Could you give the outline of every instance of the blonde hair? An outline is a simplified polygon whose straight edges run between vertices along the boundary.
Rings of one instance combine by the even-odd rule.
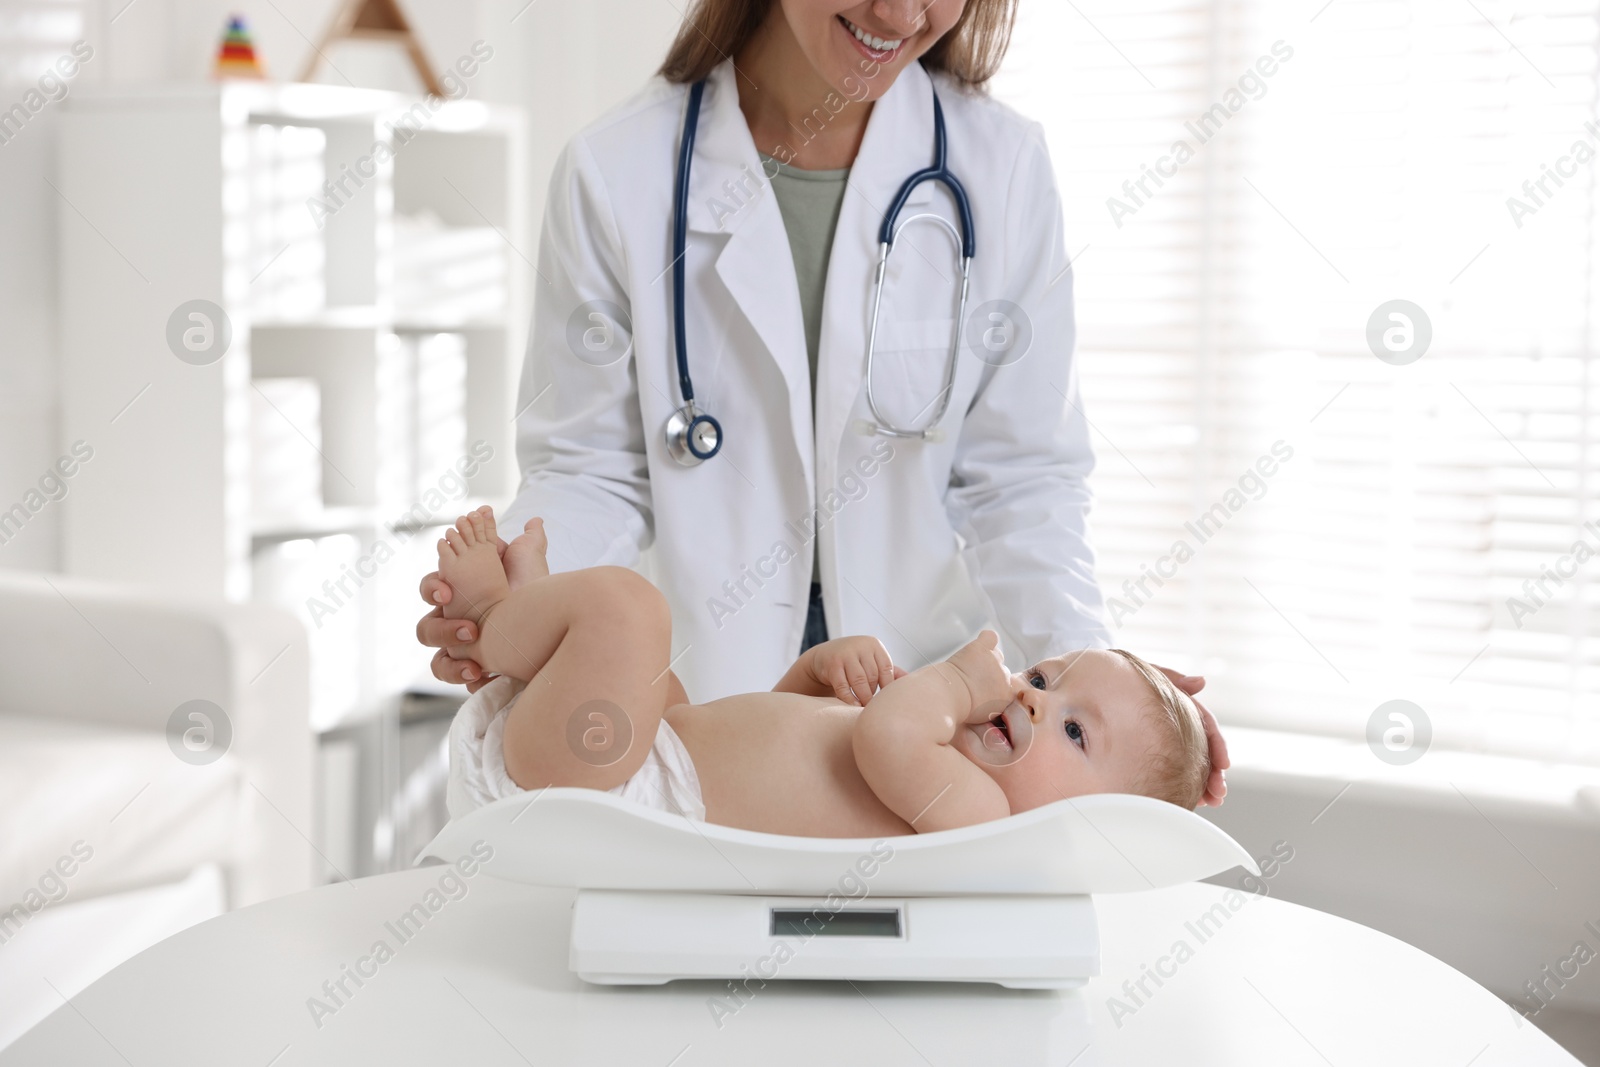
[[[1135,787],[1135,792],[1194,810],[1202,799],[1211,771],[1209,744],[1198,710],[1191,699],[1174,685],[1167,676],[1133,653],[1120,649],[1110,649],[1130,663],[1152,690],[1156,700],[1156,717],[1162,736],[1152,755],[1147,769]]]
[[[680,84],[696,82],[706,77],[723,59],[734,55],[746,44],[767,18],[776,0],[698,0],[686,17],[659,71],[668,81]],[[956,24],[930,47],[919,61],[930,71],[943,71],[965,87],[979,90],[996,74],[1007,51],[1019,0],[969,0]]]

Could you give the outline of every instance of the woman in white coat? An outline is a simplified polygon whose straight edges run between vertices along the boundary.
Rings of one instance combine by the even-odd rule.
[[[503,531],[543,516],[553,572],[607,563],[634,567],[653,543],[655,580],[673,607],[676,671],[695,701],[771,687],[803,649],[831,635],[875,634],[907,670],[947,655],[984,627],[996,628],[1013,669],[1072,648],[1108,646],[1086,527],[1093,458],[1075,376],[1072,284],[1058,195],[1040,128],[982,93],[1005,52],[1017,0],[699,0],[657,77],[636,97],[575,136],[556,163],[540,242],[534,318],[517,410],[521,491],[499,521]],[[936,96],[947,132],[948,165],[969,196],[974,247],[965,317],[956,321],[961,258],[947,232],[926,220],[903,231],[887,269],[873,363],[869,405],[866,352],[881,221],[908,176],[934,162]],[[666,423],[684,403],[674,342],[673,245],[678,157],[691,85],[706,82],[691,156],[683,269],[685,346],[696,406],[720,423],[720,449],[707,461],[685,466],[669,451]],[[440,679],[482,685],[482,669],[450,652],[477,635],[436,608],[417,627]],[[937,212],[961,229],[957,204],[944,184],[918,183],[898,217]],[[1207,801],[1221,801],[1226,750],[1208,713],[1215,768]],[[421,585],[425,601],[443,605],[452,591],[433,574]],[[881,424],[934,431],[924,439],[869,431]],[[953,382],[944,389],[952,341],[959,336]],[[1191,692],[1204,682],[1173,674]]]

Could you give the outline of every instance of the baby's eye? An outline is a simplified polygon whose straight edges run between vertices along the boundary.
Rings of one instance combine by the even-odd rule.
[[[1027,676],[1030,684],[1036,689],[1043,690],[1047,688],[1047,684],[1041,673],[1036,669],[1030,669]]]
[[[1067,720],[1065,723],[1065,730],[1068,737],[1073,743],[1078,745],[1080,748],[1084,746],[1085,739],[1081,725],[1076,720]]]

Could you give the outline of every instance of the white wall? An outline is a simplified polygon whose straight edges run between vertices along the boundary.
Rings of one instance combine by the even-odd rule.
[[[531,131],[529,210],[535,229],[520,239],[523,254],[533,259],[549,170],[561,146],[574,131],[635,91],[659,63],[678,25],[678,9],[660,0],[482,0],[466,4],[442,0],[402,0],[435,69],[443,69],[480,39],[494,47],[494,56],[471,82],[472,97],[525,106]],[[205,80],[229,12],[244,13],[254,32],[257,52],[274,80],[297,80],[308,55],[337,8],[327,0],[226,3],[215,0],[72,0],[47,7],[24,0],[0,0],[0,113],[17,104],[75,39],[84,39],[95,53],[67,85],[67,91]],[[68,442],[59,442],[55,232],[58,214],[72,211],[55,194],[55,125],[61,105],[51,102],[0,148],[0,513],[21,501]],[[58,569],[59,507],[46,505],[0,548],[0,567]],[[391,54],[349,47],[327,53],[337,72],[324,66],[317,80],[342,83],[339,71],[361,84],[406,88],[407,71]]]

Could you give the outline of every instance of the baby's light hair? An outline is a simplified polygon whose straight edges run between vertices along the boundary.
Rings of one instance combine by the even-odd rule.
[[[1148,767],[1135,787],[1135,792],[1194,810],[1202,799],[1210,774],[1209,744],[1198,710],[1191,699],[1174,685],[1166,675],[1135,654],[1121,649],[1110,649],[1127,660],[1142,677],[1156,697],[1155,717],[1161,737],[1150,757]]]

